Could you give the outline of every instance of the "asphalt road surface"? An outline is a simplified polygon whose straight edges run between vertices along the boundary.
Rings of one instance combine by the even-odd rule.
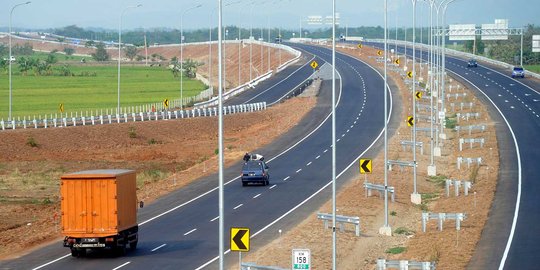
[[[225,171],[224,179],[227,183],[225,187],[224,220],[226,230],[225,241],[225,251],[229,248],[229,227],[247,227],[251,229],[251,249],[257,249],[277,237],[277,228],[291,228],[317,208],[329,198],[331,175],[331,82],[324,81],[320,92],[317,106],[301,123],[270,145],[258,151],[267,158],[270,169],[270,186],[242,186],[238,176],[241,166],[240,162]],[[117,257],[104,253],[93,253],[84,258],[73,258],[60,242],[39,249],[21,258],[1,263],[0,268],[5,269],[205,269],[216,269],[218,265],[218,204],[217,175],[212,175],[171,194],[139,210],[140,236],[138,248],[124,257]],[[336,147],[337,157],[338,188],[355,173],[357,159],[366,154],[367,149],[380,148],[380,140],[383,129],[383,83],[381,75],[365,64],[351,57],[338,54],[336,64],[341,79],[337,81],[336,133],[337,137]],[[294,45],[306,52],[316,55],[320,61],[331,62],[330,50],[306,45]],[[274,97],[291,90],[293,83],[275,86],[272,91],[279,92]],[[225,258],[227,266],[237,261],[239,255],[228,252]],[[398,122],[392,119],[394,125]]]

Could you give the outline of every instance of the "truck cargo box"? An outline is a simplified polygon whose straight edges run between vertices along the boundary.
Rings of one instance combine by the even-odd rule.
[[[118,234],[123,231],[137,226],[136,172],[131,170],[89,170],[63,175],[61,178],[61,204],[62,232],[67,237],[79,238],[88,237],[104,237]]]

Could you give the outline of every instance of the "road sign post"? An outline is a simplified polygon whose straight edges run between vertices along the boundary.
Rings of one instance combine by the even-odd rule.
[[[364,174],[365,181],[363,182],[367,182],[367,174],[371,174],[372,170],[372,160],[370,159],[360,159],[359,164],[360,173],[363,174]]]
[[[250,229],[248,228],[239,228],[231,227],[231,232],[230,247],[231,251],[233,251],[248,252],[250,247]]]
[[[310,250],[308,249],[293,249],[292,252],[292,268],[290,268],[294,270],[307,269],[311,269],[310,256]]]

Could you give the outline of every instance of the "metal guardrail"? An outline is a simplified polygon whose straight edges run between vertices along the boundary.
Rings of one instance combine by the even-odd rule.
[[[457,166],[458,170],[461,169],[461,163],[466,162],[468,166],[469,169],[471,167],[469,166],[473,163],[477,163],[475,164],[481,165],[482,163],[482,159],[481,157],[475,158],[469,158],[457,157]]]
[[[460,103],[450,103],[450,105],[452,109],[452,111],[455,111],[456,104],[458,104],[460,106],[460,110],[463,110],[465,108],[469,109],[473,109],[474,105],[474,103],[472,102],[462,102]]]
[[[487,126],[485,125],[471,125],[469,126],[455,126],[454,130],[455,129],[457,132],[459,136],[460,132],[461,131],[468,130],[468,133],[470,136],[473,130],[478,130],[482,132],[484,132],[487,128]]]
[[[388,160],[389,171],[393,170],[392,169],[392,165],[396,165],[400,166],[400,169],[402,172],[403,168],[404,167],[414,167],[415,165],[416,164],[412,161],[404,161],[392,160]]]
[[[347,223],[355,225],[355,230],[356,236],[360,236],[360,217],[336,215],[336,222],[339,223],[341,232],[344,232],[344,223]],[[323,220],[324,222],[325,229],[329,228],[328,227],[328,222],[333,220],[333,218],[332,214],[324,213],[318,213],[316,218]]]
[[[51,128],[56,127],[79,126],[93,125],[102,124],[123,123],[139,121],[164,120],[199,117],[217,116],[218,112],[217,108],[198,108],[200,109],[184,110],[129,113],[110,115],[91,116],[52,118],[25,120],[16,120],[8,121],[0,120],[0,126],[1,130],[14,130],[18,128],[28,129],[29,128]],[[223,111],[224,115],[231,114],[264,110],[267,108],[266,102],[246,104],[223,107]]]
[[[450,186],[454,186],[454,192],[456,197],[459,196],[459,189],[462,185],[463,183],[464,191],[464,195],[467,196],[468,196],[469,189],[472,188],[472,183],[469,181],[465,181],[448,179],[446,180],[445,181],[445,186],[446,196],[449,197],[450,193]]]
[[[422,262],[402,260],[394,260],[378,259],[377,262],[377,270],[395,269],[404,270],[435,270],[436,268],[436,263],[434,262]]]
[[[430,122],[430,119],[432,122],[435,117],[431,117],[430,115],[422,115],[417,113],[416,115],[416,119],[419,120],[424,120],[428,122]]]
[[[439,231],[443,231],[443,225],[444,221],[448,219],[452,220],[452,219],[456,221],[456,230],[460,230],[460,226],[462,221],[467,218],[466,214],[462,213],[422,213],[422,228],[423,232],[427,232],[426,231],[427,222],[432,219],[437,219],[438,221],[438,227]]]
[[[448,94],[447,95],[447,100],[449,101],[451,97],[452,97],[457,100],[459,98],[466,97],[467,95],[467,93],[450,93]]]
[[[287,268],[283,268],[271,266],[264,266],[253,263],[245,262],[247,263],[241,263],[241,269],[244,270],[287,270]]]
[[[412,147],[414,143],[413,141],[401,141],[400,143],[402,147],[403,150],[405,151],[407,147]],[[425,154],[424,153],[423,146],[423,142],[416,142],[416,147],[420,147],[421,151],[421,155]]]
[[[469,121],[470,118],[478,119],[480,117],[480,113],[463,113],[465,114],[460,113],[456,113],[457,120],[458,124],[461,118],[462,120],[462,118],[467,121]]]
[[[364,186],[366,193],[366,197],[368,197],[372,195],[371,192],[373,190],[378,191],[380,196],[380,198],[384,199],[384,196],[385,186],[380,184],[375,184],[366,182],[365,181]],[[387,191],[391,193],[391,201],[394,202],[395,202],[395,188],[391,186],[387,186]]]
[[[459,150],[462,151],[463,151],[463,147],[462,147],[464,143],[469,143],[470,147],[471,150],[472,148],[474,143],[480,143],[481,148],[483,148],[485,141],[485,139],[483,138],[460,138],[459,141]]]
[[[429,127],[415,127],[415,130],[418,132],[424,132],[424,135],[428,136],[431,131],[431,128]],[[433,128],[433,132],[437,132],[439,130],[438,126],[434,126]]]

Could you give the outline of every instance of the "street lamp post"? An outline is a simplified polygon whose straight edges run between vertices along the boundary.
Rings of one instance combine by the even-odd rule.
[[[12,36],[12,15],[15,8],[22,5],[26,5],[31,3],[29,0],[28,2],[17,4],[16,5],[12,7],[10,14],[9,23],[9,56],[8,60],[9,64],[9,108],[8,121],[12,121]]]
[[[117,93],[117,119],[120,112],[120,79],[121,59],[121,35],[122,21],[122,17],[126,11],[133,8],[137,8],[142,6],[142,4],[139,4],[135,6],[129,6],[124,9],[121,13],[119,18],[118,45],[118,83],[117,88],[118,86]]]
[[[183,43],[184,39],[183,32],[183,17],[185,13],[191,10],[198,8],[202,6],[200,3],[199,5],[195,6],[192,7],[185,10],[181,13],[180,33],[181,35],[180,40],[181,38],[180,45],[180,50],[181,54],[180,65],[180,104],[181,110],[183,110]]]

